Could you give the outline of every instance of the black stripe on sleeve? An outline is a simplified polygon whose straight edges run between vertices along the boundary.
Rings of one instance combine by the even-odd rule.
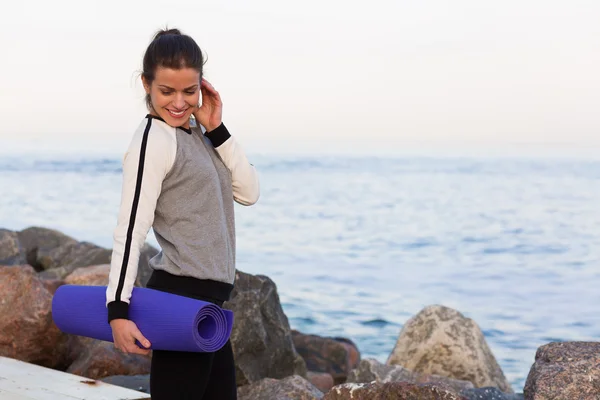
[[[125,282],[129,257],[133,238],[133,234],[138,206],[140,197],[143,174],[144,164],[149,131],[153,120],[149,117],[143,136],[141,146],[135,192],[133,201],[127,234],[121,269],[120,276],[115,296],[115,301],[121,301],[121,297]]]

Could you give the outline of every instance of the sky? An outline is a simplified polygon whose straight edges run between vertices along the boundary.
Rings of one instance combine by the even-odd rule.
[[[224,104],[224,123],[250,152],[281,152],[293,150],[321,153],[350,152],[391,152],[434,148],[443,153],[452,149],[485,149],[492,152],[505,148],[527,152],[546,148],[558,153],[575,152],[600,153],[600,4],[595,0],[480,0],[364,1],[318,0],[288,1],[262,0],[176,1],[94,1],[54,0],[11,3],[0,15],[0,47],[2,54],[0,81],[0,149],[122,151],[146,112],[139,75],[143,53],[156,31],[167,26],[180,29],[194,38],[208,57],[204,75],[220,93]]]

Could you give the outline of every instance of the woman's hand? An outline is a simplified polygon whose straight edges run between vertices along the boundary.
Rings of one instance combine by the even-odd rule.
[[[134,322],[127,319],[113,319],[110,323],[112,329],[114,345],[119,350],[126,354],[130,353],[146,355],[150,353],[150,343],[142,334]],[[142,349],[135,343],[136,339],[147,349]]]
[[[194,116],[197,122],[206,128],[207,132],[212,131],[220,125],[222,121],[222,102],[219,94],[209,82],[204,79],[202,79],[201,85],[202,105],[193,112]]]

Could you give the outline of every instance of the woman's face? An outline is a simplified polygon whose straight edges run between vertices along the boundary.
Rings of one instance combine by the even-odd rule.
[[[200,73],[192,68],[174,69],[158,67],[155,72],[155,79],[150,85],[142,78],[146,92],[150,95],[153,110],[150,112],[160,117],[169,125],[175,127],[181,127],[189,128],[189,122],[192,114],[199,102],[200,92]]]

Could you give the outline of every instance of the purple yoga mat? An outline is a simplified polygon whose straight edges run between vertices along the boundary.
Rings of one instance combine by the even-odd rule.
[[[233,326],[233,313],[214,304],[148,288],[134,287],[132,293],[129,310],[129,319],[135,322],[141,332],[151,343],[151,349],[196,352],[213,352],[219,350],[228,340]],[[55,292],[52,303],[52,312],[53,320],[60,330],[66,333],[113,342],[112,331],[107,318],[108,314],[106,306],[106,286],[61,285]]]

